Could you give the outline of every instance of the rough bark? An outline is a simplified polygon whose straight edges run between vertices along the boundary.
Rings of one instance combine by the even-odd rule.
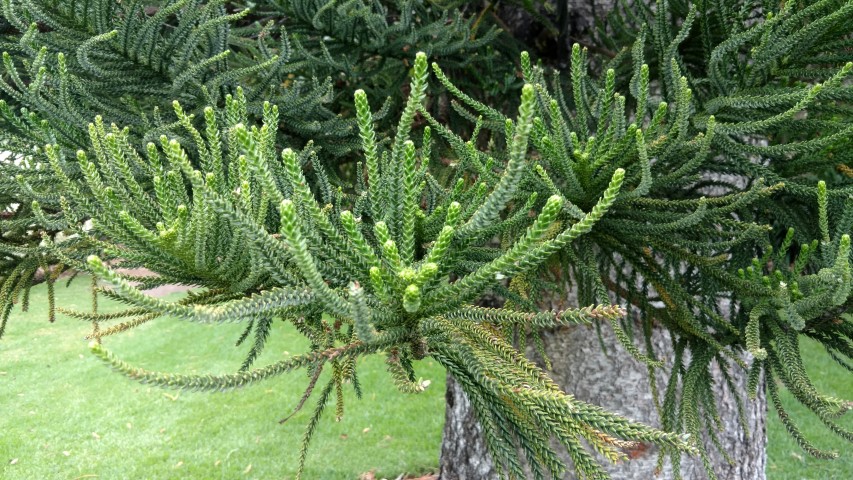
[[[482,432],[482,428],[478,423],[472,410],[468,399],[454,378],[449,373],[447,379],[446,402],[446,418],[441,450],[441,466],[439,480],[487,479],[496,478],[493,462],[488,452]]]
[[[660,423],[649,386],[647,369],[625,352],[607,325],[601,328],[601,341],[593,326],[580,326],[544,333],[545,348],[553,364],[552,377],[564,390],[582,400],[593,403],[637,421],[656,426]],[[739,424],[735,400],[731,392],[722,386],[723,382],[715,365],[714,370],[718,394],[716,398],[723,426],[718,436],[734,463],[730,464],[705,440],[712,452],[711,462],[719,480],[764,479],[766,460],[766,400],[762,391],[756,401],[745,401],[745,414],[751,435],[747,437]],[[498,478],[470,405],[456,382],[448,376],[446,421],[442,450],[440,479],[445,480],[486,480]],[[659,476],[654,476],[658,454],[656,446],[644,445],[628,453],[632,460],[615,465],[604,464],[614,479],[672,479],[672,466],[668,461]],[[700,459],[684,456],[681,463],[681,471],[684,479],[703,479],[707,477]],[[660,358],[672,358],[672,351],[668,336],[662,329],[656,329],[652,338]],[[741,396],[746,390],[746,374],[733,371],[732,376]],[[656,377],[662,389],[667,379],[663,372]],[[571,462],[566,455],[562,457],[568,466]],[[564,478],[575,478],[572,471]]]
[[[608,327],[603,325],[600,338],[593,326],[579,326],[545,333],[543,338],[546,352],[553,365],[552,377],[564,390],[582,400],[595,404],[639,422],[660,427],[660,420],[653,402],[646,367],[627,354]],[[735,398],[722,379],[717,365],[713,363],[712,374],[718,387],[716,397],[722,427],[717,435],[727,454],[735,461],[731,464],[705,439],[711,453],[710,461],[719,480],[765,480],[766,452],[766,398],[762,388],[754,402],[744,399],[745,415],[750,436],[746,435],[739,421]],[[462,390],[452,377],[448,376],[446,419],[441,455],[440,479],[445,480],[488,480],[498,478],[484,442],[481,429]],[[552,51],[552,62],[559,67],[567,66],[571,44],[577,42],[595,49],[588,39],[597,19],[609,12],[616,3],[612,0],[555,0],[557,14],[551,18],[562,32]],[[654,476],[658,454],[656,446],[645,445],[629,453],[631,460],[618,465],[609,465],[602,461],[614,479],[624,480],[656,478],[666,480],[672,477],[672,466],[668,461],[658,476]],[[529,45],[542,43],[544,33],[530,15],[517,7],[503,6],[497,13],[513,36]],[[688,480],[708,478],[699,458],[682,457],[681,476]],[[652,340],[658,356],[665,361],[672,358],[672,349],[667,332],[662,329],[653,329]],[[746,372],[731,369],[730,374],[739,395],[746,393]],[[657,383],[662,390],[666,385],[669,369],[668,365],[658,370]],[[570,470],[565,479],[574,478],[570,461],[565,454],[564,459]],[[533,351],[527,351],[530,358],[537,358]]]

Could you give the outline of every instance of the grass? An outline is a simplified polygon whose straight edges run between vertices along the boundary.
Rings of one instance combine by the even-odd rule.
[[[769,413],[768,430],[769,438],[767,476],[769,480],[800,480],[804,479],[837,480],[846,480],[853,479],[853,445],[828,431],[816,416],[803,406],[790,394],[784,388],[780,388],[783,403],[803,434],[819,448],[839,452],[839,458],[832,460],[820,460],[809,456],[789,437],[774,410]],[[853,401],[853,376],[830,358],[819,344],[814,341],[808,340],[801,343],[808,374],[819,391],[828,395]],[[849,413],[837,422],[848,430],[853,430],[853,414]]]
[[[314,405],[312,401],[286,425],[277,424],[297,403],[308,381],[304,372],[296,372],[232,392],[220,393],[180,392],[145,386],[119,375],[89,354],[84,336],[91,330],[87,323],[60,315],[55,324],[47,323],[45,286],[33,290],[29,313],[14,313],[0,347],[0,479],[147,478],[263,479],[294,478],[303,431]],[[444,408],[444,371],[433,361],[421,362],[418,374],[433,384],[421,395],[404,395],[387,381],[381,357],[364,359],[359,371],[365,398],[358,401],[349,388],[343,421],[334,422],[334,403],[329,405],[311,445],[304,479],[353,479],[374,469],[378,478],[428,471],[437,467]],[[153,370],[194,373],[235,371],[250,346],[234,347],[242,325],[201,326],[171,319],[159,319],[134,331],[104,340],[111,350],[133,364]],[[258,366],[307,350],[305,343],[297,332],[281,324],[274,330]],[[82,309],[89,308],[88,280],[78,278],[69,289],[57,288],[57,305]],[[102,300],[101,312],[122,308]]]
[[[61,315],[55,324],[46,323],[46,294],[43,284],[33,290],[30,313],[15,312],[0,346],[0,478],[7,480],[28,479],[139,478],[269,479],[294,477],[302,433],[313,403],[282,427],[276,421],[290,413],[308,380],[300,371],[230,393],[182,393],[144,386],[113,372],[87,352],[85,337],[90,325]],[[334,422],[334,405],[330,405],[311,444],[305,479],[357,479],[362,472],[374,471],[377,478],[396,478],[399,473],[424,473],[437,467],[444,408],[444,372],[433,360],[420,363],[419,375],[433,382],[424,394],[402,395],[388,382],[381,358],[364,359],[360,369],[365,398],[359,402],[348,388],[346,414],[341,422]],[[239,366],[249,346],[233,347],[241,325],[201,326],[170,319],[161,319],[128,333],[108,339],[107,346],[129,362],[150,369],[175,372],[231,372]],[[816,418],[783,391],[785,402],[803,430],[819,447],[839,450],[842,456],[836,461],[818,461],[805,455],[786,433],[774,413],[770,412],[768,478],[772,480],[853,479],[853,447],[825,430]],[[853,400],[851,376],[820,351],[819,344],[803,342],[809,370],[818,388],[832,395]],[[284,325],[274,330],[258,366],[306,350],[303,338]],[[57,288],[57,305],[88,309],[87,280],[79,278],[69,289]],[[101,300],[101,311],[118,310],[121,306]],[[850,418],[841,424],[853,428]]]

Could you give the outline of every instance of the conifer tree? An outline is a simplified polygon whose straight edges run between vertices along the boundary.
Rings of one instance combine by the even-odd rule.
[[[569,468],[580,477],[607,478],[598,459],[619,461],[633,441],[653,442],[675,461],[684,453],[699,455],[713,479],[704,438],[716,445],[717,414],[709,365],[749,371],[749,395],[763,386],[792,438],[815,457],[832,457],[805,438],[780,399],[776,379],[838,436],[853,438],[836,420],[852,404],[817,392],[806,373],[798,347],[801,335],[822,342],[830,356],[846,367],[853,356],[850,231],[853,224],[850,169],[853,32],[851,0],[826,0],[796,4],[666,1],[620,7],[604,21],[596,38],[612,55],[596,56],[575,44],[563,76],[522,54],[520,100],[501,97],[491,105],[474,98],[502,81],[461,83],[452,70],[467,67],[441,57],[481,49],[478,20],[419,2],[262,2],[250,13],[238,2],[163,1],[156,9],[102,2],[4,2],[4,92],[2,141],[18,158],[3,161],[0,194],[9,217],[2,219],[2,332],[13,304],[23,302],[36,274],[44,275],[50,290],[62,270],[89,272],[109,285],[97,291],[130,305],[117,315],[61,310],[93,324],[93,353],[130,378],[166,387],[211,390],[231,389],[305,366],[310,380],[299,410],[314,393],[319,399],[306,431],[301,458],[327,404],[334,396],[337,416],[344,414],[342,388],[348,382],[361,395],[355,360],[362,355],[385,354],[390,381],[409,394],[426,388],[411,364],[430,355],[455,377],[472,403],[497,466],[508,477],[558,478]],[[628,313],[668,329],[677,353],[672,375],[659,398],[664,431],[631,422],[562,392],[512,341],[563,324],[606,323],[631,355],[654,372],[662,363],[656,352],[623,321]],[[166,315],[203,323],[242,322],[253,347],[238,373],[220,376],[177,375],[136,369],[113,354],[100,340]],[[310,352],[265,367],[252,366],[279,318],[292,323],[311,342]],[[427,55],[394,52],[421,41],[433,46],[435,82],[457,99],[451,107],[473,126],[463,130],[436,117],[428,84]],[[536,292],[564,288],[566,277],[576,283],[583,307],[551,312],[537,310]],[[343,137],[348,124],[353,133],[339,151],[357,150],[352,168],[330,169],[338,152],[310,136],[327,127]],[[392,129],[377,128],[376,104],[411,74]],[[355,112],[349,124],[324,106],[330,86],[301,90],[298,83],[311,75],[338,77],[336,107]],[[179,303],[154,299],[140,290],[169,282],[203,287]],[[134,279],[115,272],[118,266],[145,266],[158,276]],[[508,300],[503,309],[473,306],[487,292]],[[449,36],[432,40],[445,18],[453,18]],[[294,43],[289,42],[282,15],[294,19]],[[549,439],[567,450],[571,466],[560,460]],[[140,73],[126,83],[117,76],[124,66]],[[333,372],[328,384],[317,385],[323,369]],[[506,102],[518,104],[517,115],[505,115]],[[720,298],[729,300],[731,311],[720,310]]]
[[[467,306],[497,278],[526,272],[585,233],[606,213],[622,188],[623,170],[616,170],[594,206],[578,222],[554,226],[564,200],[553,195],[522,234],[506,250],[488,248],[488,232],[505,224],[498,215],[515,195],[525,167],[535,99],[533,86],[525,86],[509,151],[510,161],[496,185],[455,183],[451,189],[441,188],[430,172],[428,130],[419,149],[412,140],[411,125],[426,96],[427,57],[420,53],[415,60],[409,98],[388,148],[378,142],[365,92],[355,93],[367,180],[349,192],[321,187],[320,202],[306,183],[302,163],[317,161],[311,150],[276,149],[273,130],[279,109],[266,104],[264,124],[248,128],[244,95],[228,97],[224,111],[205,109],[205,134],[185,122],[189,136],[196,138],[201,167],[197,170],[178,141],[162,136],[158,144],[148,143],[144,157],[135,153],[126,131],[97,119],[91,126],[91,147],[75,154],[82,178],[73,178],[58,144],[47,144],[37,157],[58,182],[50,193],[27,183],[36,217],[77,232],[75,237],[60,242],[46,238],[38,252],[74,269],[90,271],[113,287],[103,292],[132,306],[118,315],[67,313],[94,323],[92,351],[115,369],[142,382],[173,388],[220,390],[246,385],[304,366],[312,377],[304,397],[309,398],[324,367],[332,370],[332,377],[323,388],[306,433],[301,458],[330,396],[336,395],[336,416],[343,415],[342,383],[349,382],[359,391],[355,359],[365,354],[385,353],[391,379],[403,392],[418,393],[426,385],[413,377],[412,362],[429,355],[465,381],[469,396],[480,399],[482,420],[491,424],[489,442],[501,465],[511,475],[524,476],[520,454],[533,471],[558,475],[567,467],[557,459],[546,438],[554,435],[571,453],[576,471],[598,477],[602,472],[584,444],[614,460],[623,457],[618,449],[634,440],[650,441],[688,452],[694,448],[684,438],[634,423],[574,399],[561,391],[492,328],[520,323],[548,326],[619,316],[620,307],[604,306],[534,314]],[[202,323],[244,322],[256,340],[240,372],[221,376],[197,376],[150,372],[125,364],[97,341],[154,319],[164,314]],[[276,318],[288,320],[311,341],[309,353],[251,370]],[[146,296],[104,260],[125,266],[144,265],[160,275],[143,283],[185,283],[205,286],[206,290],[175,303]],[[64,205],[58,217],[47,221],[41,208],[50,201]],[[84,231],[78,222],[86,217],[94,222],[92,231]],[[141,180],[155,184],[153,195],[139,188]],[[186,116],[177,100],[173,106],[179,119]],[[106,328],[103,321],[129,318]]]
[[[244,2],[185,0],[154,2],[7,0],[0,3],[0,50],[4,51],[0,82],[0,140],[4,150],[25,163],[32,149],[51,142],[63,149],[76,172],[74,152],[89,145],[89,123],[98,115],[106,125],[114,123],[128,129],[128,143],[144,154],[143,145],[167,133],[187,148],[192,162],[198,161],[201,153],[192,151],[196,143],[185,128],[188,121],[199,129],[205,106],[223,106],[226,97],[240,87],[246,99],[247,119],[262,120],[266,102],[279,106],[279,124],[272,128],[277,140],[301,149],[308,143],[323,151],[323,160],[306,173],[312,182],[336,182],[338,157],[349,155],[358,145],[352,103],[353,88],[344,88],[341,77],[350,85],[369,82],[372,95],[391,98],[375,116],[378,120],[392,116],[391,106],[399,105],[411,58],[410,46],[420,39],[442,39],[431,45],[451,67],[487,65],[494,55],[477,50],[496,38],[497,31],[483,27],[479,40],[471,41],[477,29],[455,9],[428,8],[410,0],[375,4],[328,5],[319,12],[322,2]],[[6,241],[18,248],[34,247],[41,240],[27,228],[34,220],[28,199],[20,196],[18,176],[29,175],[28,167],[17,162],[0,163],[0,204],[7,213],[3,229]],[[0,275],[13,288],[19,282],[26,286],[35,278],[52,281],[41,273],[41,260],[27,258],[12,250],[5,252]],[[179,119],[172,110],[171,101],[178,99],[187,115]],[[139,190],[151,192],[155,185],[140,181]],[[415,15],[398,15],[416,8]],[[60,232],[45,226],[51,236]],[[335,38],[327,40],[330,32],[337,32]],[[47,209],[48,217],[58,213]]]
[[[500,31],[495,24],[476,11],[476,4],[411,0],[350,1],[281,0],[253,3],[252,16],[259,20],[282,26],[292,39],[295,61],[305,64],[303,71],[320,78],[331,78],[335,80],[336,93],[345,103],[351,101],[353,90],[362,89],[372,98],[389,97],[392,103],[402,105],[406,99],[398,93],[407,86],[407,73],[411,66],[412,52],[421,49],[433,60],[438,61],[460,81],[469,93],[499,101],[516,97],[511,91],[519,86],[513,65],[506,61],[518,56],[518,45]]]
[[[797,346],[800,335],[821,339],[832,358],[848,365],[833,347],[850,341],[849,325],[838,316],[850,307],[847,250],[850,184],[843,152],[851,147],[850,80],[853,56],[836,48],[851,41],[850,2],[818,2],[812,5],[769,11],[765,21],[755,22],[755,11],[732,8],[725,26],[716,7],[702,11],[700,6],[663,3],[634,17],[617,10],[603,29],[631,36],[614,57],[591,60],[587,51],[575,44],[566,78],[551,77],[523,55],[521,64],[525,79],[537,86],[539,108],[533,138],[540,157],[528,189],[558,193],[577,206],[589,204],[585,192],[615,168],[625,168],[628,190],[592,231],[555,258],[550,270],[572,278],[582,301],[619,301],[634,307],[642,323],[642,334],[618,318],[610,323],[618,340],[635,358],[649,367],[651,380],[662,359],[651,348],[651,330],[660,322],[674,338],[674,351],[690,353],[690,361],[678,353],[659,410],[666,429],[708,432],[716,445],[717,406],[702,400],[713,397],[714,388],[732,388],[732,384],[716,386],[708,370],[714,362],[727,378],[733,370],[748,370],[752,396],[763,372],[765,380],[785,374],[783,384],[831,430],[849,440],[849,432],[836,424],[835,416],[849,409],[849,401],[826,399],[808,381]],[[470,109],[462,115],[480,121],[501,142],[503,115],[467,97],[438,71],[440,80]],[[818,451],[800,433],[772,386],[766,388],[782,421],[804,449],[822,457],[836,454]],[[516,279],[504,296],[535,309],[535,303],[523,293],[540,277]],[[788,359],[769,363],[759,345],[758,329],[773,346],[786,342]],[[798,43],[788,37],[795,28],[814,37]],[[800,280],[814,288],[809,294],[799,289]],[[829,226],[833,217],[845,224],[836,229]],[[710,477],[708,453],[701,454]],[[720,298],[733,308],[721,311]],[[569,209],[563,215],[568,220],[577,214]],[[633,34],[624,30],[625,23],[634,27]],[[734,392],[739,403],[746,392]],[[820,248],[821,260],[812,256]],[[801,247],[806,256],[797,260]]]

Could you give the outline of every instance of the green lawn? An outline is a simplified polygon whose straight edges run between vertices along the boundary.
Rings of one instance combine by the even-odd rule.
[[[87,352],[88,324],[60,315],[55,325],[47,323],[44,285],[33,290],[30,313],[15,312],[0,346],[0,473],[1,479],[164,478],[292,478],[305,422],[313,403],[282,427],[277,423],[297,402],[307,381],[303,371],[279,377],[255,386],[228,393],[189,393],[146,387],[113,372]],[[428,472],[437,466],[443,415],[444,372],[434,361],[421,362],[419,375],[433,382],[426,392],[417,396],[400,394],[388,381],[380,357],[362,360],[361,378],[366,398],[360,401],[350,395],[344,420],[335,423],[332,404],[314,439],[305,474],[306,479],[357,479],[361,473],[374,470],[378,478]],[[231,372],[239,366],[249,345],[234,347],[241,325],[200,326],[176,320],[161,319],[130,333],[107,339],[107,346],[130,363],[150,369],[178,372]],[[775,414],[771,413],[768,479],[853,479],[853,447],[822,429],[815,417],[786,395],[786,401],[805,432],[821,447],[841,450],[839,461],[819,461],[807,457],[786,435]],[[839,397],[853,399],[852,377],[821,353],[819,345],[805,344],[811,371],[819,388]],[[304,351],[306,345],[293,330],[281,325],[274,332],[259,365]],[[89,305],[86,279],[77,279],[70,289],[57,288],[57,304],[84,309]],[[122,308],[101,300],[101,312]],[[848,418],[844,425],[853,428]]]
[[[803,479],[836,480],[853,480],[853,445],[828,431],[816,416],[803,406],[783,388],[780,388],[784,404],[802,432],[819,448],[837,451],[841,455],[836,460],[821,460],[808,456],[788,435],[774,410],[769,413],[768,433],[769,437],[767,476],[769,480],[799,480]],[[853,401],[853,375],[832,360],[818,343],[813,341],[802,341],[807,370],[817,387],[822,393]],[[849,430],[853,430],[853,413],[849,413],[837,422]]]
[[[208,479],[256,478],[261,479],[293,478],[303,430],[314,404],[309,402],[303,411],[283,426],[277,421],[291,412],[308,382],[304,371],[278,377],[245,389],[224,393],[189,393],[144,386],[115,373],[87,351],[89,324],[60,315],[55,324],[47,323],[44,285],[33,290],[30,313],[15,313],[0,344],[0,478],[7,480],[96,478],[109,479],[201,478]],[[360,473],[375,470],[378,478],[430,471],[437,467],[444,406],[444,371],[433,361],[421,362],[419,374],[433,384],[419,396],[401,394],[387,379],[381,357],[363,359],[360,378],[365,396],[360,401],[350,394],[342,422],[334,422],[334,403],[326,412],[312,444],[304,479],[356,479]],[[136,330],[105,340],[105,344],[125,360],[148,369],[179,372],[230,372],[238,368],[249,346],[233,347],[242,325],[200,326],[177,320],[161,319]],[[259,366],[306,350],[301,336],[283,324],[273,332]],[[86,279],[77,279],[70,289],[57,288],[57,305],[83,309],[90,305]],[[101,312],[122,307],[101,301]]]

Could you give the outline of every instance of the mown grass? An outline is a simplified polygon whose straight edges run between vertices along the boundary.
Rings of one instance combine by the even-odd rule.
[[[61,315],[53,325],[46,322],[46,291],[41,285],[33,290],[29,313],[15,312],[0,346],[0,478],[7,480],[98,478],[104,479],[137,478],[273,479],[294,477],[300,442],[313,402],[283,426],[276,421],[290,413],[308,381],[302,371],[232,392],[210,394],[171,391],[141,385],[111,371],[87,352],[85,337],[90,325]],[[342,422],[334,422],[334,404],[330,404],[312,444],[304,478],[309,479],[357,479],[362,472],[375,471],[377,478],[396,478],[399,473],[423,473],[437,467],[444,408],[444,372],[433,360],[420,363],[419,374],[433,383],[423,395],[402,395],[388,381],[381,358],[362,359],[360,371],[365,398],[359,402],[348,388],[346,412]],[[190,373],[235,371],[249,347],[232,345],[241,332],[242,325],[199,326],[173,319],[161,319],[129,333],[108,339],[107,346],[132,364],[155,370]],[[812,414],[786,394],[785,401],[804,432],[820,447],[838,450],[842,456],[833,462],[811,459],[788,437],[774,413],[770,412],[768,479],[773,480],[828,479],[853,479],[853,447],[826,431]],[[809,370],[819,389],[842,398],[853,399],[853,385],[848,374],[810,342],[803,342]],[[262,365],[305,350],[305,341],[290,328],[279,324],[257,364]],[[88,309],[87,280],[78,278],[70,288],[57,288],[58,305]],[[101,312],[123,307],[101,300]],[[853,429],[850,418],[841,423]]]
[[[775,411],[769,412],[768,431],[769,438],[767,476],[768,480],[800,480],[804,479],[835,480],[853,480],[853,444],[828,431],[823,425],[820,420],[783,388],[780,388],[783,403],[803,434],[819,448],[837,451],[840,457],[833,460],[818,460],[806,454],[786,432]],[[828,395],[848,400],[853,400],[853,374],[840,366],[828,356],[819,343],[809,340],[801,342],[807,372],[819,391]],[[839,424],[848,430],[853,431],[853,412],[837,420]]]
[[[315,403],[310,401],[301,412],[282,426],[277,421],[291,412],[308,382],[304,372],[296,372],[229,393],[180,392],[145,386],[113,372],[89,353],[84,336],[91,330],[87,323],[60,315],[54,325],[47,322],[45,288],[41,285],[33,291],[29,313],[14,313],[0,346],[0,478],[10,480],[95,478],[108,479],[134,478],[277,479],[294,477],[303,430]],[[345,416],[341,422],[334,422],[334,403],[330,403],[311,446],[304,479],[354,479],[364,472],[375,470],[377,477],[395,477],[402,472],[421,473],[437,467],[444,406],[444,371],[433,361],[420,362],[419,374],[433,383],[422,395],[403,395],[388,380],[381,357],[361,361],[360,376],[365,398],[357,400],[348,387]],[[134,331],[106,339],[107,346],[130,363],[152,370],[191,373],[236,371],[250,346],[233,347],[243,325],[200,326],[173,319],[159,319]],[[307,350],[306,344],[294,330],[283,324],[274,329],[258,366]],[[69,289],[57,288],[57,305],[86,309],[90,304],[85,279],[77,279]],[[122,306],[101,300],[102,313]]]

